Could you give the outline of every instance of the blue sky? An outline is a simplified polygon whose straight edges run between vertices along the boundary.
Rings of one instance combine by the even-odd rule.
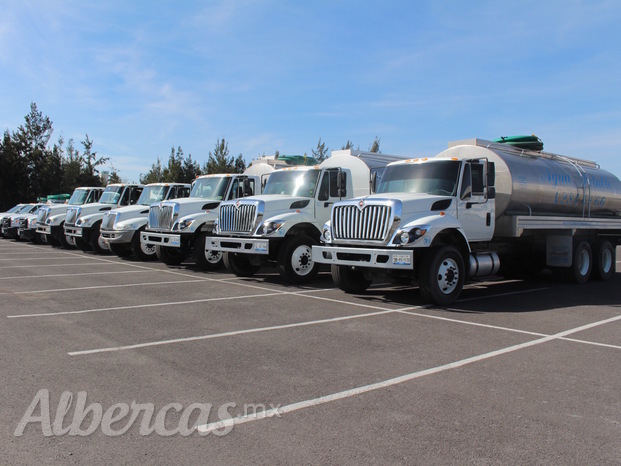
[[[166,161],[173,145],[203,164],[219,138],[227,139],[232,156],[242,153],[248,161],[262,154],[310,154],[320,137],[331,149],[338,149],[349,140],[366,151],[377,136],[383,153],[428,157],[445,149],[448,141],[475,137],[491,139],[501,136],[534,133],[543,139],[547,151],[594,160],[621,177],[621,4],[616,0],[566,1],[287,1],[281,0],[149,1],[0,0],[0,130],[15,131],[34,102],[54,122],[54,142],[60,136],[80,142],[87,132],[99,156],[107,156],[123,178],[130,181],[147,172],[158,156]]]

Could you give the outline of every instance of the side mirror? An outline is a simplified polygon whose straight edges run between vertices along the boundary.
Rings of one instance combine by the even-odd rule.
[[[246,178],[243,179],[243,188],[244,196],[249,196],[253,194],[252,188],[251,186],[250,179],[246,177]]]
[[[337,183],[338,193],[339,197],[343,197],[347,195],[346,191],[347,181],[346,173],[343,171],[339,171],[338,174]]]
[[[488,162],[487,165],[487,185],[488,187],[493,186],[495,186],[495,163],[493,162]]]
[[[371,193],[375,193],[376,192],[377,178],[377,172],[373,172],[371,176],[371,180],[370,184],[371,190],[370,188]]]

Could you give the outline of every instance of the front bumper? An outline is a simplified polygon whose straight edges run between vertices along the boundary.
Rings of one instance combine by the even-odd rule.
[[[140,240],[144,244],[171,247],[181,248],[182,246],[181,234],[158,233],[145,231],[147,232],[141,232]]]
[[[82,238],[83,237],[84,229],[80,227],[72,226],[66,226],[66,224],[64,228],[65,234],[66,236],[70,236],[78,238]]]
[[[26,240],[30,240],[34,239],[36,233],[36,229],[34,228],[27,229],[23,228],[24,229],[20,228],[21,229],[18,229],[18,237]]]
[[[414,255],[412,250],[407,250],[363,248],[332,246],[312,246],[312,258],[313,262],[335,265],[375,268],[397,270],[413,270],[414,266]]]
[[[261,255],[270,255],[270,240],[263,238],[249,238],[227,237],[212,237],[208,239],[208,244],[207,249],[214,251],[231,252],[235,253]]]
[[[37,224],[37,227],[36,232],[41,234],[50,235],[52,234],[52,229],[51,225],[39,224]]]
[[[111,244],[126,244],[131,243],[134,236],[136,230],[123,230],[119,231],[113,230],[101,230],[100,235],[104,242]]]

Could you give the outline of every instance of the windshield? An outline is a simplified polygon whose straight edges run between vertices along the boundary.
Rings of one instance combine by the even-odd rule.
[[[19,205],[14,206],[14,207],[7,211],[7,213],[13,213],[18,212],[21,208],[22,210],[23,206],[18,204]]]
[[[143,205],[149,205],[165,200],[167,192],[171,188],[168,186],[157,185],[155,186],[145,186],[136,204]]]
[[[380,184],[375,193],[393,193],[398,192],[417,193],[456,196],[460,163],[459,161],[449,160],[423,163],[409,164],[401,164],[386,167]]]
[[[278,171],[271,173],[269,177],[263,193],[266,194],[279,194],[292,196],[313,197],[314,195],[320,171],[312,169],[301,171],[296,170],[286,171]]]
[[[117,204],[119,200],[121,194],[124,188],[120,186],[108,186],[104,191],[99,201],[100,203],[109,204]]]
[[[88,190],[80,189],[75,189],[71,197],[68,202],[68,204],[73,205],[80,205],[84,204],[87,198],[88,194]]]
[[[209,199],[222,200],[226,194],[227,187],[231,178],[229,177],[209,177],[205,178],[198,178],[195,182],[190,193],[190,197],[196,197]]]

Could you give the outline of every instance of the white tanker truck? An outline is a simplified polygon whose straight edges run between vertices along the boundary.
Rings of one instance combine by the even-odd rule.
[[[313,247],[313,261],[331,264],[332,277],[338,287],[347,292],[363,292],[377,275],[386,275],[418,283],[422,295],[427,301],[446,306],[459,297],[466,279],[500,274],[509,275],[549,268],[570,281],[584,283],[592,276],[600,280],[608,280],[615,274],[615,248],[621,241],[621,180],[592,162],[496,142],[475,139],[449,143],[449,148],[432,158],[413,159],[388,165],[375,195],[334,203],[330,220],[323,226],[322,245]]]

